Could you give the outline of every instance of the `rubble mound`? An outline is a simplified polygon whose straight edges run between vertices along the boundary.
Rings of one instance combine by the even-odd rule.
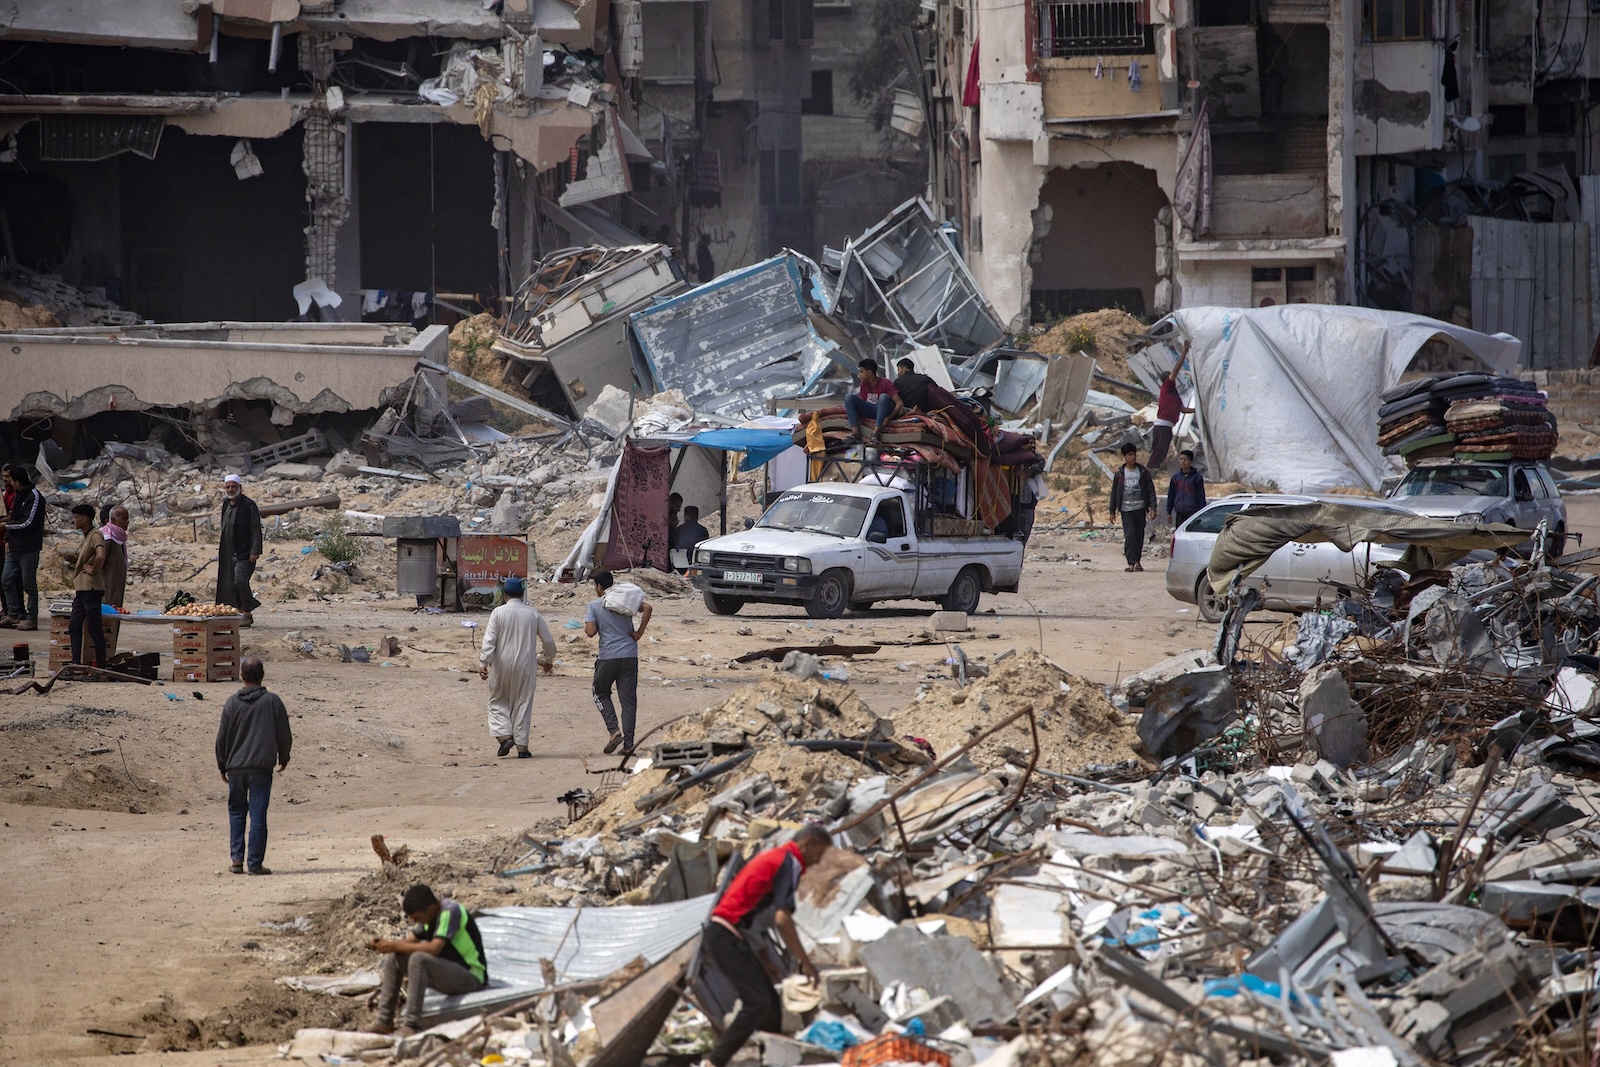
[[[498,335],[498,326],[493,314],[482,312],[454,324],[449,333],[448,364],[452,369],[486,383],[498,387],[503,384],[502,361],[492,351],[492,346]]]
[[[1095,358],[1101,372],[1124,381],[1132,380],[1126,358],[1149,327],[1124,310],[1108,308],[1072,316],[1055,323],[1027,344],[1027,349],[1037,353],[1058,353],[1076,351],[1080,347],[1067,339],[1081,336],[1086,331],[1093,335],[1093,343],[1083,350]]]
[[[9,329],[48,328],[61,326],[60,322],[50,309],[42,305],[25,305],[6,300],[0,299],[0,328]]]
[[[680,810],[692,810],[707,798],[741,780],[767,773],[776,787],[797,796],[828,777],[847,780],[861,775],[864,766],[852,756],[833,752],[815,752],[783,744],[790,740],[866,739],[889,729],[850,687],[823,679],[803,681],[779,671],[773,677],[738,690],[721,704],[677,721],[656,737],[641,740],[640,755],[646,755],[660,742],[707,740],[727,754],[712,758],[712,764],[737,755],[740,748],[749,744],[761,750],[729,775],[693,788],[676,801]],[[607,834],[642,815],[635,803],[663,786],[672,771],[650,768],[632,776],[569,829],[572,836]]]
[[[426,884],[440,896],[472,905],[461,893],[461,888],[492,865],[490,856],[454,852],[449,859],[417,858],[403,867],[386,864],[357,881],[349,892],[312,917],[314,936],[308,939],[303,964],[310,970],[332,973],[349,965],[371,965],[378,958],[366,947],[373,937],[401,937],[408,925],[400,911],[400,899],[411,885]]]
[[[19,772],[13,781],[0,789],[0,798],[17,803],[70,809],[121,812],[144,814],[161,807],[167,789],[153,779],[136,777],[119,765],[98,762],[82,765],[51,764],[51,769],[35,773]]]
[[[1137,757],[1137,738],[1131,721],[1111,704],[1099,685],[1070,674],[1035,650],[1024,648],[995,662],[988,677],[976,680],[963,689],[951,682],[936,684],[894,720],[898,738],[920,737],[928,741],[941,758],[992,724],[1028,704],[1034,705],[1040,732],[1040,766],[1068,772],[1091,764],[1110,764]],[[1026,761],[1033,745],[1026,718],[983,741],[973,752],[979,763]]]
[[[198,1018],[181,1015],[176,1001],[167,994],[129,1023],[129,1032],[148,1034],[147,1049],[160,1052],[223,1048],[259,1044],[273,1044],[291,1039],[297,1030],[306,1027],[352,1028],[367,1012],[365,999],[334,997],[299,991],[263,979],[252,983],[234,1005]],[[134,1051],[129,1039],[107,1038],[113,1052]]]

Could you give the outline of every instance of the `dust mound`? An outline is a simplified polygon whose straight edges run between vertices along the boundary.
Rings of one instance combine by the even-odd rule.
[[[482,312],[455,324],[450,330],[448,344],[448,361],[450,368],[497,387],[502,384],[502,360],[492,352],[491,347],[498,336],[498,328],[495,318],[487,312]]]
[[[161,807],[167,790],[158,781],[134,775],[122,767],[101,762],[81,765],[52,764],[49,770],[17,773],[13,781],[0,788],[0,797],[18,803],[71,809],[147,813]]]
[[[1062,353],[1076,350],[1076,346],[1069,345],[1068,337],[1085,330],[1093,334],[1094,342],[1084,351],[1095,358],[1102,373],[1127,381],[1132,380],[1126,359],[1148,327],[1134,316],[1120,309],[1103,309],[1072,316],[1054,324],[1028,344],[1029,350],[1038,353]]]
[[[21,329],[51,327],[58,327],[62,324],[49,309],[41,305],[23,305],[7,300],[0,300],[0,329]]]
[[[182,1016],[171,996],[164,996],[152,1008],[118,1029],[148,1035],[150,1048],[159,1051],[178,1051],[277,1043],[290,1040],[297,1029],[315,1027],[344,1029],[352,1027],[367,1013],[365,998],[333,997],[291,989],[263,979],[251,985],[235,1005],[199,1018]],[[107,1039],[114,1053],[131,1051],[128,1039]]]
[[[730,775],[693,788],[676,801],[681,810],[691,810],[697,803],[745,778],[767,773],[777,787],[793,794],[802,793],[818,780],[858,776],[864,767],[852,757],[835,753],[809,752],[783,745],[789,739],[864,739],[880,728],[878,716],[848,686],[823,679],[802,681],[780,671],[767,679],[734,692],[722,703],[698,715],[689,715],[663,730],[663,735],[642,741],[646,749],[660,741],[706,740],[729,747],[727,759],[737,754],[733,749],[747,742],[764,748]],[[642,815],[634,803],[664,784],[670,771],[651,768],[628,778],[595,809],[571,827],[572,837],[608,833]]]
[[[980,730],[1031,703],[1038,718],[1042,768],[1070,772],[1091,764],[1108,764],[1138,757],[1133,722],[1112,705],[1098,685],[1065,672],[1035,650],[1026,649],[1007,656],[991,667],[991,674],[960,689],[953,683],[940,683],[895,718],[896,734],[901,739],[914,736],[926,739],[941,757],[968,741]],[[976,746],[978,763],[1026,760],[1033,744],[1025,717]]]
[[[491,866],[490,857],[455,855],[448,859],[417,859],[402,868],[386,864],[360,879],[351,890],[326,909],[313,915],[313,936],[305,938],[307,953],[303,958],[306,967],[332,973],[347,964],[366,965],[378,959],[367,947],[372,937],[399,938],[408,927],[400,908],[401,897],[412,884],[427,884],[440,897],[465,902],[460,889]]]

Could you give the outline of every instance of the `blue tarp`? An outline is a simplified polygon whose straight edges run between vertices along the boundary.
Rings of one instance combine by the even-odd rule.
[[[755,428],[731,428],[701,432],[683,442],[674,442],[674,447],[689,444],[722,451],[747,453],[740,464],[740,470],[748,471],[763,466],[794,445],[790,431]]]

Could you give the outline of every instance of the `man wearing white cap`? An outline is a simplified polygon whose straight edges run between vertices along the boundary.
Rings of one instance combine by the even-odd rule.
[[[547,674],[552,671],[555,649],[552,631],[539,611],[523,599],[524,580],[513,575],[504,581],[505,602],[491,613],[484,633],[480,655],[480,677],[491,682],[488,710],[489,731],[498,743],[498,756],[503,757],[516,745],[519,758],[532,758],[529,746],[532,710],[537,683],[535,664],[535,640],[541,645],[543,654],[537,666]]]
[[[263,535],[260,513],[256,503],[242,493],[242,483],[239,475],[229,474],[224,477],[224,499],[219,526],[220,532],[217,587],[215,601],[220,604],[230,604],[245,613],[240,626],[253,625],[253,609],[261,603],[252,595],[250,580],[262,551]]]

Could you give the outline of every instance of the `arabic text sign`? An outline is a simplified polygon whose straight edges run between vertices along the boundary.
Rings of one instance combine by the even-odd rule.
[[[459,539],[458,558],[458,575],[460,580],[469,587],[495,584],[510,576],[527,577],[529,572],[529,549],[523,538],[499,535],[464,535]]]

